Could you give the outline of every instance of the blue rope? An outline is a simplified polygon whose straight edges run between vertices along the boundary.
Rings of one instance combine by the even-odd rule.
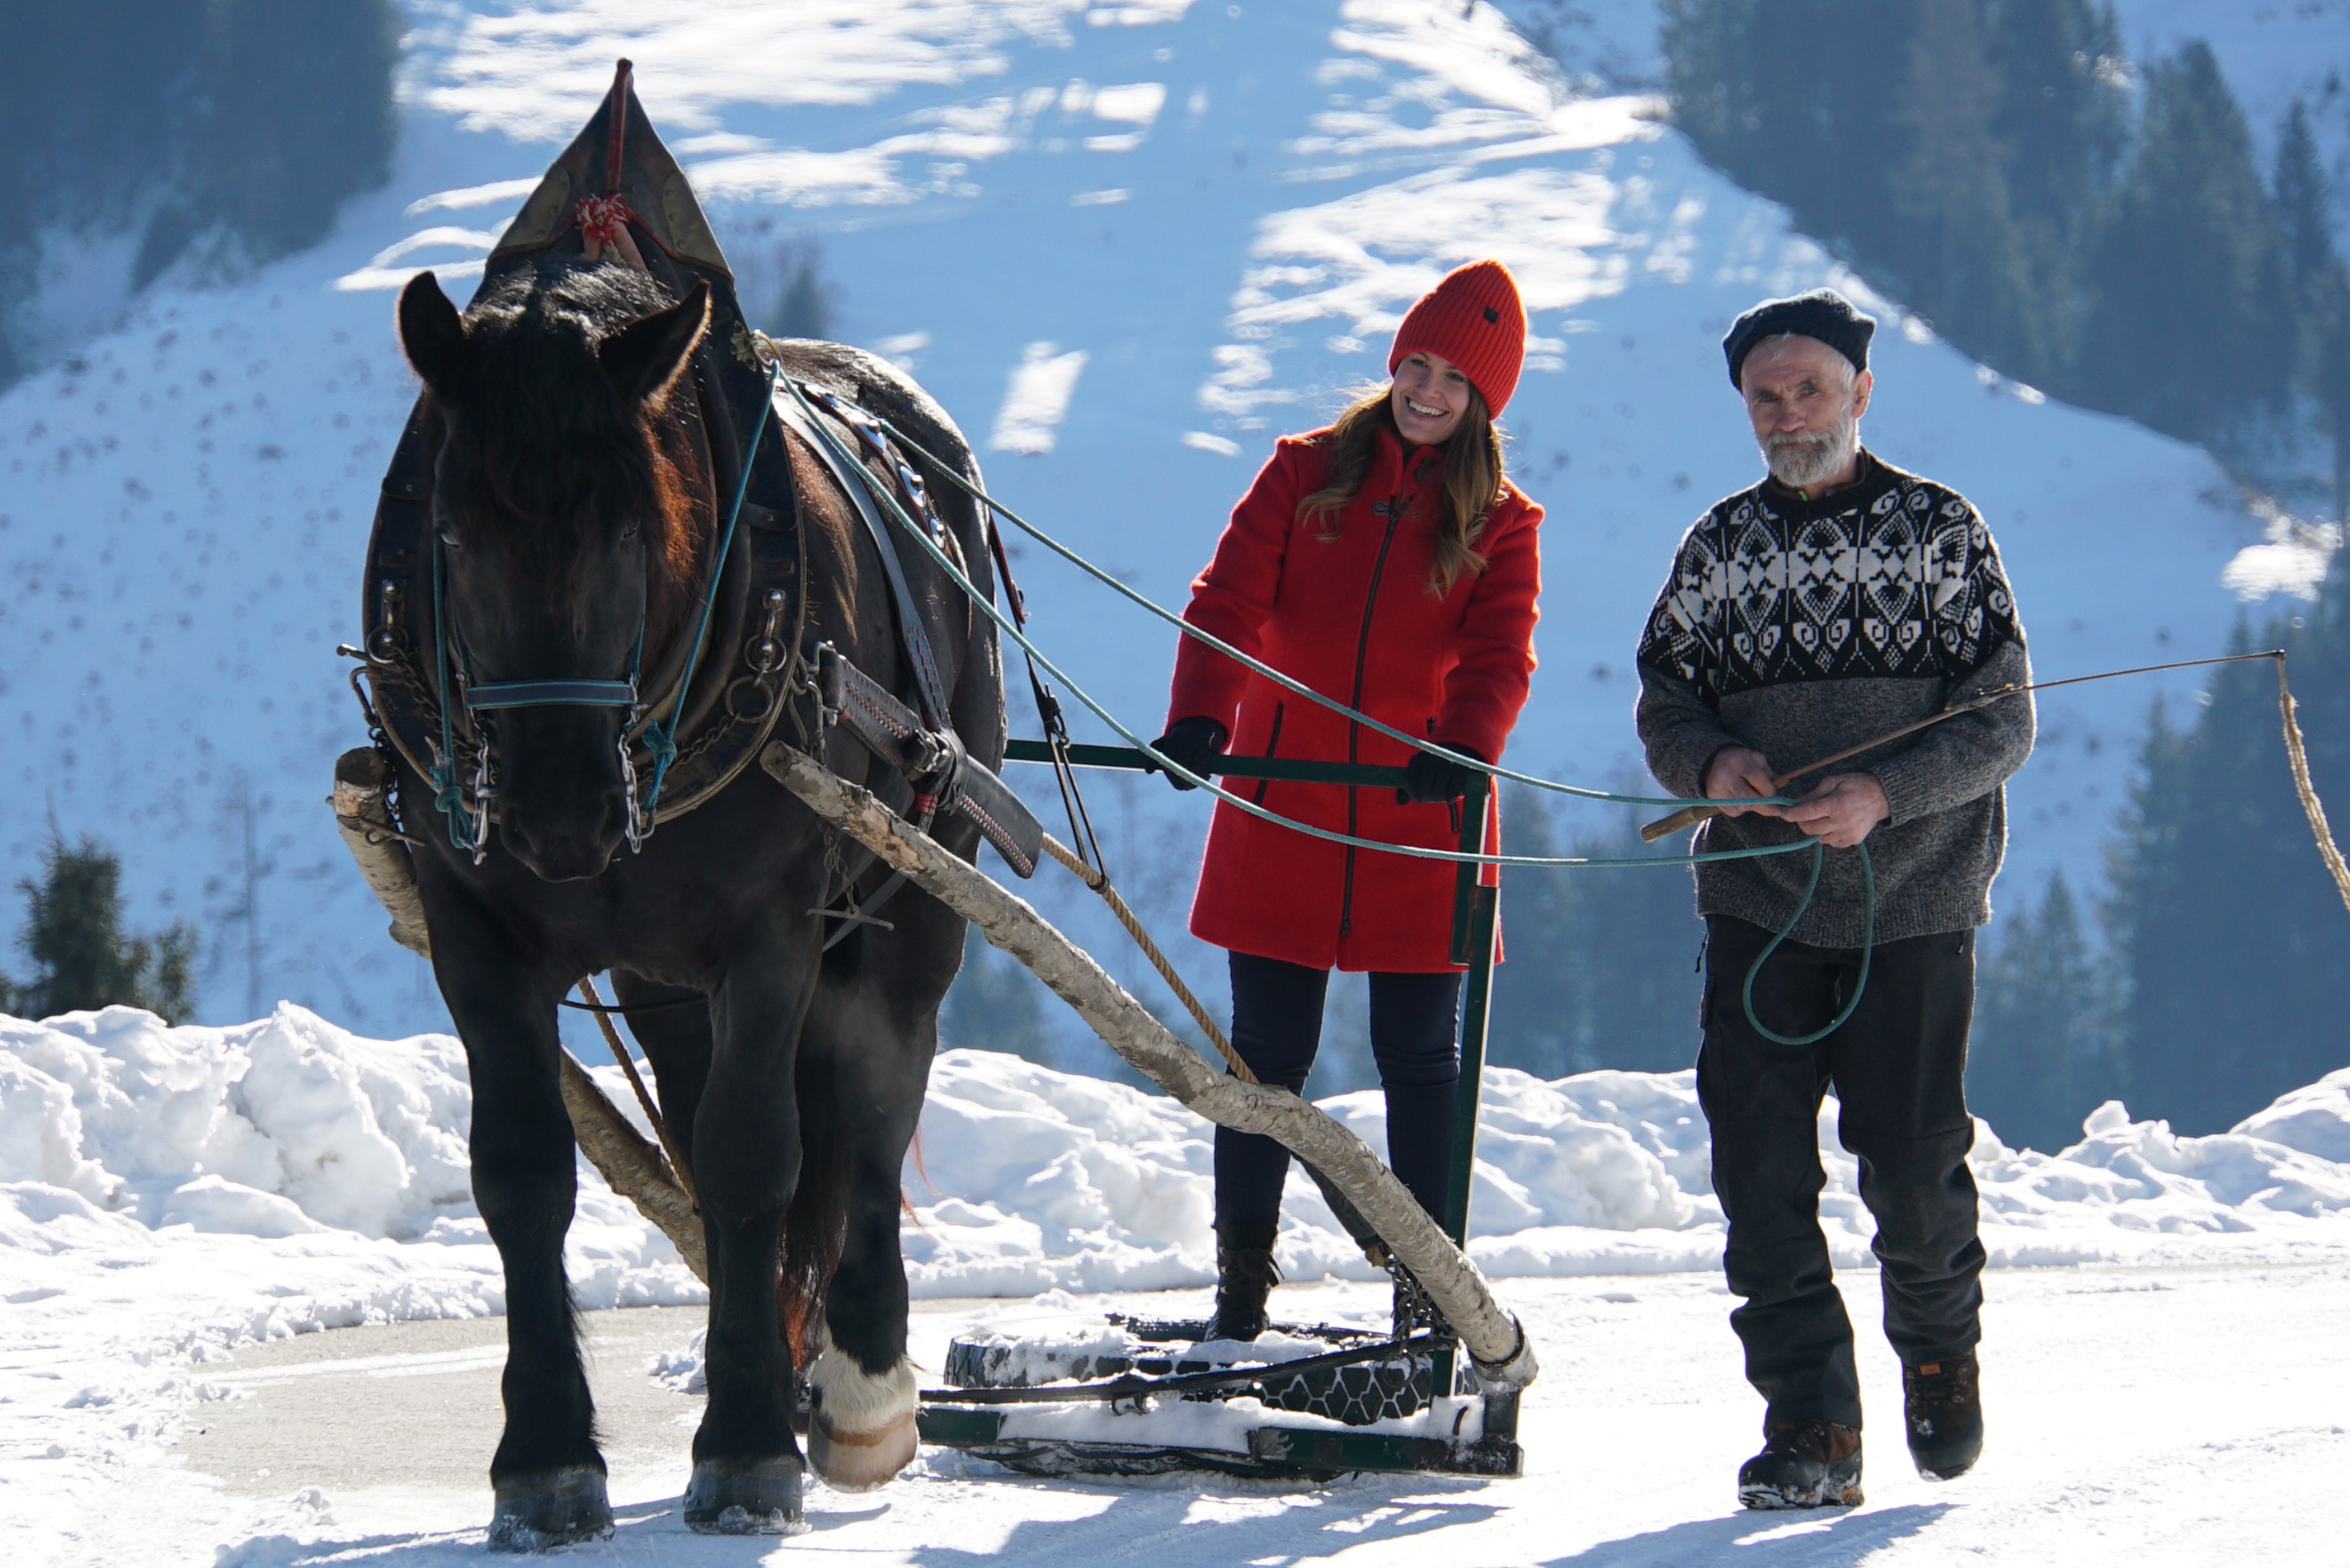
[[[1309,687],[1166,609],[1051,536],[968,481],[880,415],[873,415],[875,422],[918,454],[958,489],[1012,523],[1072,565],[1180,631],[1289,691],[1377,732],[1494,777],[1578,798],[1634,805],[1686,807],[1719,804],[1711,800],[1623,794],[1573,786],[1503,768],[1388,725]],[[1745,804],[1792,805],[1787,797],[1772,796]],[[1589,864],[1631,864],[1642,862],[1594,862]]]
[[[673,739],[704,649],[717,591],[726,565],[753,469],[771,411],[764,400],[758,410],[709,576],[694,639],[667,719],[648,722],[640,736],[652,763],[652,776],[641,811],[649,834],[666,774],[679,753]],[[770,402],[783,374],[780,360],[773,368],[765,399]]]
[[[1529,867],[1596,867],[1697,864],[1752,858],[1809,847],[1814,851],[1811,876],[1794,913],[1749,968],[1741,994],[1749,1024],[1767,1039],[1781,1044],[1810,1044],[1825,1038],[1848,1021],[1865,994],[1873,956],[1876,895],[1873,864],[1865,844],[1858,845],[1865,877],[1866,911],[1862,969],[1851,997],[1829,1025],[1804,1036],[1782,1036],[1762,1023],[1752,1008],[1752,989],[1762,968],[1810,909],[1824,863],[1825,845],[1811,836],[1789,844],[1684,856],[1618,858],[1511,857],[1435,850],[1369,840],[1319,828],[1272,813],[1174,763],[1128,730],[1037,647],[907,514],[888,487],[868,482],[868,487],[975,605],[1115,732],[1170,773],[1211,792],[1217,798],[1263,820],[1326,841],[1421,858]],[[1580,789],[1486,764],[1385,725],[1312,690],[1175,616],[1031,525],[923,449],[878,414],[875,422],[911,448],[966,494],[1007,518],[1068,561],[1190,635],[1285,687],[1362,724],[1417,747],[1473,766],[1488,774],[1582,798],[1643,805],[1711,805],[1714,802],[1627,795]],[[809,406],[795,382],[784,382],[820,435],[863,479],[866,472]],[[1774,795],[1745,804],[1793,805],[1789,798]]]
[[[436,810],[441,813],[452,848],[477,855],[487,828],[467,806],[464,789],[457,775],[453,725],[454,691],[449,678],[448,642],[444,625],[445,568],[441,535],[435,526],[432,542],[432,607],[436,671],[442,733],[440,753],[429,774]]]
[[[1272,812],[1167,758],[1128,728],[1028,638],[1024,632],[969,579],[959,565],[907,514],[890,488],[876,480],[806,400],[795,383],[786,379],[783,384],[811,417],[810,423],[829,447],[867,482],[868,490],[974,605],[1118,735],[1169,771],[1246,814],[1301,834],[1344,846],[1451,863],[1526,867],[1590,867],[1669,866],[1753,858],[1801,849],[1814,840],[1696,855],[1623,857],[1523,857],[1429,848],[1373,840],[1317,827]],[[1742,804],[1792,804],[1783,797],[1770,797]],[[1675,800],[1652,804],[1708,804]],[[1603,796],[1607,799],[1638,800],[1635,797]]]
[[[1820,878],[1826,846],[1814,837],[1807,840],[1815,849],[1810,877],[1795,911],[1752,963],[1745,976],[1741,997],[1748,1023],[1762,1038],[1782,1045],[1807,1045],[1819,1042],[1843,1026],[1854,1013],[1865,993],[1873,958],[1876,888],[1872,860],[1864,841],[1855,846],[1860,855],[1866,890],[1866,913],[1861,970],[1850,999],[1829,1023],[1812,1033],[1792,1036],[1780,1034],[1762,1023],[1754,1007],[1752,992],[1762,966],[1789,936],[1809,909]]]

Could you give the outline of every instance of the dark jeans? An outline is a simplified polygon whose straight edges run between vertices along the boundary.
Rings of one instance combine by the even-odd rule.
[[[1457,1038],[1460,973],[1373,973],[1368,977],[1371,1043],[1387,1100],[1388,1163],[1398,1177],[1429,1213],[1441,1220],[1449,1188],[1454,1093],[1460,1073]],[[1230,956],[1233,1045],[1261,1082],[1302,1091],[1318,1048],[1329,971],[1234,951]],[[1215,1227],[1220,1241],[1228,1246],[1271,1247],[1274,1239],[1290,1153],[1272,1137],[1218,1127],[1215,1137]]]
[[[1812,1046],[1779,1046],[1752,1030],[1740,997],[1745,976],[1772,934],[1738,919],[1711,916],[1698,1088],[1711,1129],[1713,1184],[1729,1220],[1725,1266],[1730,1289],[1745,1302],[1731,1314],[1752,1383],[1766,1398],[1771,1421],[1818,1417],[1856,1427],[1862,1422],[1851,1325],[1835,1286],[1816,1207],[1824,1181],[1815,1126],[1824,1094],[1832,1086],[1841,1101],[1837,1137],[1858,1161],[1859,1194],[1877,1221],[1886,1335],[1904,1362],[1914,1366],[1957,1356],[1977,1345],[1984,1252],[1977,1235],[1977,1190],[1966,1159],[1974,1134],[1961,1084],[1973,1002],[1973,931],[1919,937],[1877,946],[1859,1007],[1841,1028]],[[1806,1034],[1828,1023],[1850,995],[1861,952],[1787,942],[1773,954],[1753,985],[1754,1012],[1782,1035]]]

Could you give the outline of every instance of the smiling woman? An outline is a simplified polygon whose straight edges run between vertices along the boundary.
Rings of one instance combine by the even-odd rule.
[[[1333,698],[1445,750],[1418,750],[1302,702],[1293,713],[1281,688],[1187,639],[1178,653],[1168,732],[1155,747],[1196,774],[1212,774],[1228,739],[1241,753],[1401,766],[1406,788],[1390,792],[1285,782],[1251,783],[1256,804],[1295,820],[1383,842],[1443,849],[1459,843],[1461,799],[1476,776],[1463,759],[1496,760],[1528,692],[1538,578],[1538,507],[1505,479],[1498,416],[1521,371],[1527,325],[1514,280],[1498,261],[1459,267],[1409,310],[1390,348],[1391,382],[1359,398],[1326,430],[1283,440],[1226,528],[1185,618]],[[1442,862],[1367,852],[1311,838],[1219,805],[1190,922],[1194,934],[1231,951],[1234,1044],[1261,1081],[1302,1088],[1316,1053],[1329,970],[1371,971],[1371,1044],[1386,1092],[1389,1164],[1425,1209],[1441,1215],[1451,1157],[1460,971],[1451,954],[1451,874]],[[1286,1152],[1270,1139],[1219,1129],[1215,1151],[1220,1290],[1212,1337],[1251,1340],[1263,1329]],[[1498,848],[1498,820],[1488,815],[1486,846]]]

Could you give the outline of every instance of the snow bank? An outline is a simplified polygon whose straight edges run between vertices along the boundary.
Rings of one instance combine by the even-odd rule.
[[[268,1019],[232,1028],[168,1027],[151,1013],[119,1007],[30,1023],[0,1016],[0,1273],[36,1281],[32,1291],[10,1290],[10,1304],[64,1297],[80,1308],[118,1295],[170,1316],[178,1343],[221,1342],[365,1322],[499,1312],[504,1299],[497,1258],[472,1201],[466,1150],[471,1096],[462,1046],[445,1034],[388,1042],[358,1037],[295,1005],[284,1004]],[[582,1163],[580,1203],[567,1256],[576,1294],[588,1306],[697,1302],[702,1291],[670,1245]]]
[[[499,1311],[500,1272],[469,1192],[465,1145],[471,1102],[462,1047],[446,1034],[369,1041],[288,1003],[267,1019],[234,1028],[170,1027],[122,1007],[32,1023],[0,1018],[0,1255],[8,1258],[11,1307],[117,1297],[168,1315],[175,1340],[215,1343],[339,1324]],[[1211,1278],[1210,1127],[1169,1098],[996,1053],[957,1049],[940,1054],[906,1181],[905,1254],[913,1293],[931,1297],[1167,1289]],[[1980,1123],[1972,1159],[1993,1261],[2036,1264],[2350,1245],[2350,1068],[2212,1137],[2180,1137],[2110,1103],[2087,1118],[2083,1142],[2053,1155],[2011,1150]],[[1723,1231],[1692,1074],[1589,1073],[1553,1082],[1494,1068],[1484,1082],[1471,1252],[1493,1277],[1704,1271],[1718,1262]],[[702,1293],[662,1237],[584,1165],[568,1258],[576,1293],[589,1306],[700,1301]],[[1285,1197],[1282,1264],[1288,1278],[1373,1277],[1309,1181],[1294,1176]],[[1864,1263],[1873,1226],[1857,1195],[1856,1161],[1836,1144],[1833,1100],[1820,1117],[1827,1181],[1821,1211],[1840,1262]],[[1381,1096],[1363,1092],[1321,1103],[1376,1148],[1385,1142]]]

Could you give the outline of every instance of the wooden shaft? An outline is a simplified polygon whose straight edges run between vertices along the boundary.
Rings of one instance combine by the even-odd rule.
[[[1537,1371],[1533,1345],[1515,1319],[1499,1306],[1482,1275],[1370,1149],[1353,1133],[1287,1089],[1241,1081],[1216,1069],[1173,1033],[1084,952],[1023,900],[906,822],[868,792],[841,779],[805,754],[776,741],[761,753],[761,766],[827,823],[847,833],[976,927],[984,938],[1033,971],[1125,1059],[1192,1110],[1221,1126],[1272,1137],[1335,1183],[1426,1291],[1475,1358],[1485,1387],[1496,1391],[1526,1386]]]

